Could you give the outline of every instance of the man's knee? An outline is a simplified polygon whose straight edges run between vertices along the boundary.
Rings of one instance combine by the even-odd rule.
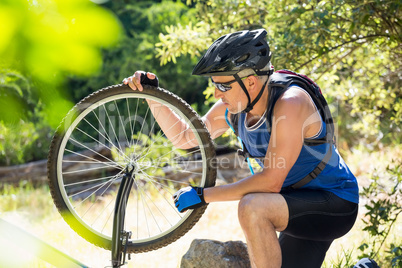
[[[255,226],[260,223],[265,225],[270,223],[276,228],[281,228],[281,226],[287,223],[287,219],[288,215],[286,202],[284,201],[282,196],[276,193],[251,193],[244,196],[240,201],[238,207],[238,215],[240,224],[244,228],[251,227]]]
[[[247,224],[253,224],[253,225],[257,223],[257,221],[263,220],[265,218],[264,214],[265,214],[267,208],[261,204],[260,199],[260,194],[255,193],[251,193],[246,195],[240,200],[238,207],[238,214],[239,220],[242,226],[246,225]]]

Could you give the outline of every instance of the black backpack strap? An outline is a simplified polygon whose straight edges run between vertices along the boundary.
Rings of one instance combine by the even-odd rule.
[[[305,185],[313,180],[323,171],[325,167],[328,163],[331,158],[333,149],[332,148],[333,144],[331,143],[329,143],[329,148],[326,154],[322,160],[315,168],[315,169],[302,179],[289,187],[289,188],[293,189],[297,189]]]

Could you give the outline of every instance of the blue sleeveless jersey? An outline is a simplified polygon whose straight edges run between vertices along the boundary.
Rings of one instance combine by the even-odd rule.
[[[284,188],[297,182],[309,174],[321,162],[330,146],[333,146],[333,152],[330,160],[321,173],[313,180],[300,188],[319,189],[329,191],[342,198],[351,202],[358,203],[359,199],[357,180],[347,166],[334,145],[325,144],[310,146],[304,145],[295,163],[289,172],[282,187]],[[254,157],[262,157],[266,156],[268,146],[270,139],[270,134],[268,131],[265,115],[255,126],[247,129],[245,125],[245,113],[240,113],[238,120],[238,133],[249,153]],[[277,157],[268,155],[265,161],[269,161],[268,166],[280,167],[286,164]],[[322,120],[322,128],[319,134],[314,138],[317,139],[325,136],[326,130],[326,124]],[[262,162],[257,159],[257,161],[262,168]]]

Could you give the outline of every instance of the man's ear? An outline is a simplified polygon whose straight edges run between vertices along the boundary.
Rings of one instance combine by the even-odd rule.
[[[259,90],[255,88],[257,88],[258,77],[252,75],[252,76],[247,77],[247,80],[246,78],[249,88],[252,90]]]

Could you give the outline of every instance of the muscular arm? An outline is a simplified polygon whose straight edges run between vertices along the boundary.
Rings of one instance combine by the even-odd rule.
[[[168,139],[170,140],[175,147],[182,149],[186,149],[194,147],[198,145],[197,141],[192,131],[189,127],[187,123],[183,120],[175,113],[170,109],[164,105],[159,103],[152,100],[147,99],[147,102],[152,113],[155,119]]]
[[[246,178],[232,184],[209,188],[204,189],[204,197],[206,202],[226,201],[239,200],[245,195],[249,193],[264,192],[279,192],[289,171],[296,161],[303,145],[303,139],[305,135],[305,130],[302,123],[308,118],[309,112],[308,100],[303,97],[295,96],[291,94],[287,95],[286,94],[280,98],[275,106],[272,127],[272,134],[266,156],[265,165],[262,172]]]
[[[147,100],[152,113],[166,136],[172,143],[176,147],[182,149],[186,149],[198,146],[198,144],[193,132],[189,127],[187,123],[183,121],[173,112],[168,107],[151,100]],[[221,101],[218,101],[202,119],[213,140],[223,134],[228,128],[228,126],[224,118],[225,108]]]
[[[189,149],[199,145],[193,132],[185,121],[181,120],[179,116],[167,107],[155,101],[147,99],[148,104],[153,115],[166,136],[172,143],[176,147],[182,149]],[[228,128],[224,116],[225,108],[221,101],[218,101],[202,119],[213,139],[223,134]],[[134,90],[142,91],[143,87],[141,84],[141,76],[146,73],[142,71],[136,71],[133,76],[124,79],[122,83],[129,85]],[[146,76],[152,80],[156,78],[156,75],[148,72]]]

